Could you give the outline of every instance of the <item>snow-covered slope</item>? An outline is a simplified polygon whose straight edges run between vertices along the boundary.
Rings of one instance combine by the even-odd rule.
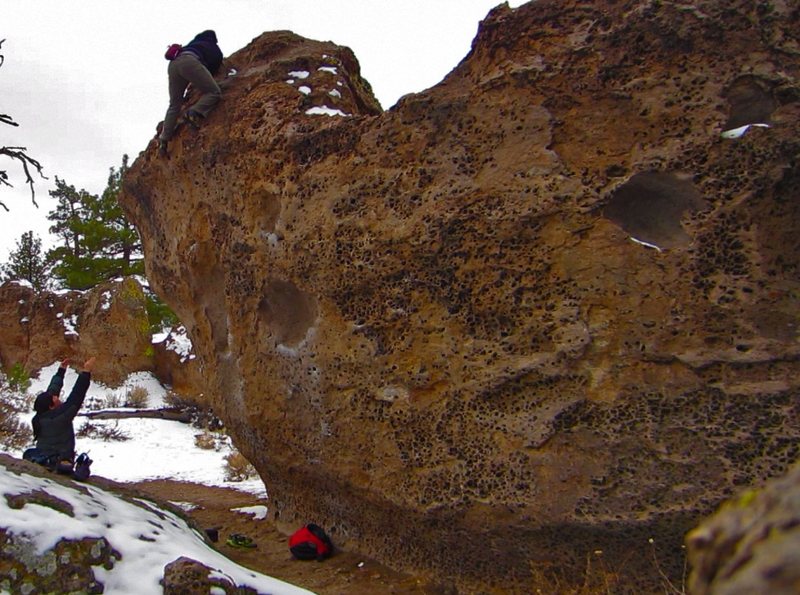
[[[101,565],[92,568],[96,579],[104,585],[106,593],[125,594],[158,593],[165,565],[183,556],[199,561],[237,584],[251,586],[260,593],[283,594],[310,593],[305,590],[243,568],[208,546],[200,535],[172,512],[159,509],[150,501],[128,501],[91,483],[71,486],[42,477],[13,473],[0,464],[0,527],[22,540],[40,556],[60,540],[105,537],[113,548],[122,555],[109,571]],[[266,498],[265,484],[258,478],[242,482],[226,481],[225,456],[234,451],[229,438],[217,438],[217,449],[201,449],[196,446],[195,437],[201,430],[177,421],[132,418],[116,420],[90,420],[95,427],[112,426],[129,438],[123,441],[106,441],[96,438],[77,438],[77,452],[88,452],[93,460],[92,474],[120,482],[165,478],[235,488]],[[129,389],[140,387],[148,391],[148,408],[162,407],[167,390],[149,373],[138,373],[130,376],[122,386],[113,389],[93,381],[86,398],[84,410],[93,402],[108,402],[109,396],[122,402]],[[39,491],[72,507],[72,516],[32,501],[17,509],[8,504],[18,494],[30,494]],[[32,396],[45,389],[58,364],[53,364],[33,378],[28,393]],[[71,368],[66,375],[62,397],[66,398],[78,374]],[[5,450],[6,454],[19,458],[23,450]],[[76,431],[88,419],[80,416],[75,421]],[[28,424],[33,411],[20,417]],[[265,507],[259,506],[257,513],[262,514]]]
[[[90,420],[97,427],[112,426],[129,438],[123,441],[106,441],[96,438],[77,438],[76,452],[88,452],[93,461],[92,474],[123,482],[162,478],[229,487],[266,497],[263,481],[257,478],[241,482],[226,482],[225,457],[234,450],[228,438],[219,441],[218,450],[197,448],[194,437],[202,431],[181,422],[153,419],[132,419],[114,420]],[[148,408],[162,407],[167,390],[149,373],[138,372],[130,376],[122,386],[113,389],[92,380],[83,409],[92,401],[105,402],[110,395],[118,395],[121,403],[127,391],[134,387],[142,387],[149,395]],[[46,389],[50,379],[59,366],[55,363],[41,371],[37,378],[33,378],[28,393],[34,395]],[[74,370],[68,369],[61,398],[66,398],[78,376]],[[79,415],[74,422],[76,432],[87,419]],[[22,450],[4,452],[21,458]],[[32,409],[23,420],[29,423],[33,415]]]
[[[250,586],[260,593],[295,595],[311,592],[241,567],[207,545],[201,536],[182,519],[146,500],[129,501],[115,494],[90,484],[62,483],[42,477],[15,473],[0,464],[0,528],[11,534],[16,549],[29,551],[25,559],[43,555],[62,540],[80,540],[84,538],[105,538],[118,555],[109,569],[100,564],[92,567],[95,579],[105,586],[104,592],[125,595],[163,592],[159,582],[163,577],[165,565],[181,557],[187,557],[202,563],[211,569],[214,576],[227,577],[233,584]],[[69,512],[31,501],[20,507],[9,505],[15,496],[34,494],[38,492],[62,503]]]

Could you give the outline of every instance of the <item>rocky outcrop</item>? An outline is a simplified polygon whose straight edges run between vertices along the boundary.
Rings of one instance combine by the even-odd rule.
[[[0,588],[9,593],[80,593],[95,594],[105,592],[102,584],[98,582],[92,570],[92,566],[103,566],[108,569],[112,568],[116,560],[113,551],[106,540],[88,537],[78,540],[65,539],[60,541],[51,549],[44,552],[38,552],[36,546],[24,535],[15,535],[0,527]]]
[[[126,176],[121,202],[142,235],[149,281],[186,324],[218,414],[267,484],[274,513],[285,521],[313,520],[330,528],[334,541],[370,550],[396,566],[445,576],[465,588],[529,589],[533,578],[581,581],[587,555],[600,548],[610,571],[642,593],[660,579],[649,556],[637,555],[652,538],[663,572],[680,580],[682,535],[735,488],[783,472],[798,455],[800,251],[798,9],[790,3],[705,0],[697,2],[538,0],[513,10],[501,5],[482,22],[470,54],[438,85],[380,113],[349,49],[284,33],[266,33],[229,58],[222,102],[199,131],[181,130],[171,144],[169,159],[159,157],[154,144],[139,156]],[[722,133],[752,123],[745,134]]]
[[[57,361],[70,351],[70,346],[77,336],[74,326],[74,320],[68,298],[57,294],[45,294],[41,297],[30,287],[14,282],[6,282],[0,286],[0,360],[4,370],[9,370],[18,363],[29,371]]]
[[[200,528],[187,520],[177,506],[152,500],[126,486],[94,476],[88,485],[51,472],[38,465],[0,454],[0,477],[3,489],[0,499],[0,589],[4,593],[75,593],[152,592],[161,584],[164,593],[197,593],[222,592],[240,595],[263,592],[289,592],[279,589],[268,591],[262,586],[281,583],[240,567],[209,547]],[[203,561],[175,555],[175,551],[191,553]]]
[[[206,397],[206,387],[197,361],[193,352],[193,347],[182,326],[170,330],[163,338],[154,336],[153,349],[153,373],[163,385],[168,386],[175,394],[187,396],[189,400],[199,405],[204,404]]]
[[[205,595],[209,593],[214,593],[236,595],[257,595],[257,590],[244,586],[239,586],[228,577],[222,575],[212,568],[195,560],[185,557],[181,557],[165,566],[162,583],[164,595]]]
[[[688,535],[689,559],[693,569],[689,583],[690,592],[697,595],[748,595],[758,593],[774,595],[794,595],[800,587],[800,464],[785,476],[771,481],[762,489],[745,491],[729,501],[712,517]]]
[[[24,284],[9,282],[0,285],[0,364],[7,373],[17,364],[31,376],[41,368],[68,357],[77,365],[90,356],[97,356],[96,378],[109,385],[118,385],[130,374],[137,371],[153,371],[164,382],[180,393],[194,395],[204,392],[191,351],[191,344],[179,345],[180,335],[172,333],[153,345],[145,294],[139,282],[133,277],[123,280],[104,283],[88,291],[48,292],[38,293]]]

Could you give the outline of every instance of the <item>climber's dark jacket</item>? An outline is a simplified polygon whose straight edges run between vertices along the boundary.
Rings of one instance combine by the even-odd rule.
[[[223,61],[223,55],[217,43],[217,38],[214,30],[206,30],[199,34],[188,44],[182,47],[182,52],[189,52],[194,54],[209,71],[212,75],[216,75]]]

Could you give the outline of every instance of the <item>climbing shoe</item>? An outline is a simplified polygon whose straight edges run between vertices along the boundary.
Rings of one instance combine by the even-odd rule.
[[[196,129],[200,127],[203,117],[201,114],[193,110],[188,110],[184,116],[184,120],[191,126]]]
[[[89,457],[87,453],[80,454],[76,460],[73,476],[76,480],[85,481],[91,474],[90,468],[93,461]]]
[[[234,533],[229,536],[226,542],[230,546],[238,548],[255,548],[256,544],[252,540],[252,539],[242,534]]]

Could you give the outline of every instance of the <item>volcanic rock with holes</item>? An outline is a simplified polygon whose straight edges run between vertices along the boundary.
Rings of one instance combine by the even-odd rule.
[[[397,567],[430,573],[465,590],[497,588],[527,592],[532,584],[582,582],[588,556],[618,580],[645,590],[661,579],[655,568],[680,581],[682,535],[735,488],[785,471],[798,454],[800,373],[800,171],[799,7],[791,2],[702,1],[696,2],[539,0],[514,9],[499,5],[481,23],[470,53],[441,83],[382,112],[349,49],[283,32],[267,32],[227,59],[222,101],[199,130],[180,130],[164,159],[153,144],[139,156],[126,178],[121,202],[142,233],[149,281],[189,328],[214,407],[267,484],[273,514],[291,527],[313,520],[329,530],[335,542],[372,553]]]

